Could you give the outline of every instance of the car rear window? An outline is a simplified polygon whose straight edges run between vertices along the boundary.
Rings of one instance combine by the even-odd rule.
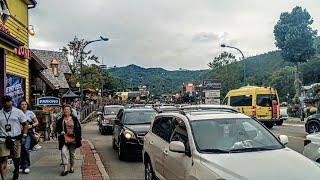
[[[243,95],[241,96],[234,96],[230,97],[230,105],[233,106],[252,106],[252,95]]]
[[[276,100],[277,102],[277,99],[275,95],[273,94],[258,94],[257,97],[257,104],[258,106],[267,107],[272,107],[272,100]]]

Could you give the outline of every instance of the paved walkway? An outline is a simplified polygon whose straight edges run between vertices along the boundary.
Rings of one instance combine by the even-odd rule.
[[[60,180],[58,179],[65,180],[98,180],[102,179],[102,177],[96,162],[93,152],[90,147],[88,141],[84,140],[81,149],[76,149],[75,172],[72,174],[69,173],[66,177],[59,176],[63,169],[63,165],[60,165],[61,161],[60,152],[58,149],[58,142],[49,142],[39,143],[43,147],[40,150],[31,152],[31,174],[26,174],[20,173],[20,178],[18,179],[25,180],[36,180],[41,179],[50,180]],[[9,164],[9,170],[8,179],[12,179],[13,164]]]

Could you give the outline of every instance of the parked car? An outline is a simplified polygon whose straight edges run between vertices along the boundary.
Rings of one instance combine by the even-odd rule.
[[[100,123],[99,124],[99,130],[101,134],[111,134],[113,132],[114,124],[114,120],[115,120],[118,113],[120,109],[122,109],[125,107],[118,105],[111,105],[107,106],[104,106],[103,112],[103,116]]]
[[[316,161],[318,163],[320,163],[320,133],[318,132],[319,133],[311,134],[307,135],[305,140],[304,141],[304,146],[303,155],[304,155],[310,159]]]
[[[281,126],[282,125],[284,121],[288,119],[288,108],[286,107],[280,107],[280,114],[279,121],[276,121],[276,125]]]
[[[310,134],[313,133],[320,132],[320,113],[316,114],[315,114],[308,117],[306,122],[305,124],[305,128],[306,132]]]
[[[266,128],[259,122],[245,115],[232,110],[228,111],[222,111],[218,109],[216,112],[212,110],[208,111],[202,110],[198,112],[194,111],[190,112],[186,111],[182,113],[162,113],[157,115],[145,137],[143,153],[143,160],[145,168],[145,179],[149,180],[154,179],[232,179],[269,179],[319,179],[320,175],[320,166],[309,159],[285,146],[288,142],[288,137],[282,134],[277,138]]]
[[[115,121],[112,145],[115,150],[118,150],[118,156],[120,160],[126,160],[127,157],[134,156],[134,157],[141,156],[143,147],[144,137],[147,132],[149,131],[150,125],[157,113],[154,109],[121,109],[119,112]]]

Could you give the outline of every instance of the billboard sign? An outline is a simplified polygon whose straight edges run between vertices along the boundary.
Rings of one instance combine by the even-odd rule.
[[[17,107],[21,101],[25,100],[26,96],[26,91],[25,78],[24,78],[10,74],[7,74],[7,83],[6,87],[5,94],[10,96],[12,97],[13,105],[13,106]]]

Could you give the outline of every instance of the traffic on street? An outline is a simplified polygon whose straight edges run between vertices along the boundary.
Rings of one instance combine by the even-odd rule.
[[[200,180],[204,179],[225,180],[268,180],[272,179],[309,180],[320,180],[320,1],[306,1],[203,0],[199,1],[145,0],[96,0],[92,1],[78,0],[0,0],[0,180],[17,179],[141,180]]]
[[[195,179],[202,179],[211,173],[199,170],[193,172],[192,167],[194,166],[187,167],[188,161],[188,157],[196,158],[198,155],[191,153],[191,139],[193,139],[196,152],[206,154],[231,154],[228,158],[236,163],[228,171],[234,172],[223,176],[230,179],[239,178],[240,175],[249,179],[271,179],[279,177],[284,177],[286,173],[282,170],[272,176],[261,172],[254,174],[249,174],[236,165],[237,156],[243,158],[244,154],[251,153],[252,158],[260,158],[252,152],[260,152],[261,156],[267,159],[262,162],[266,163],[270,155],[274,158],[283,159],[274,162],[270,161],[270,167],[277,168],[276,164],[302,163],[309,168],[315,168],[314,175],[311,173],[308,179],[312,179],[318,175],[317,165],[307,158],[303,156],[304,147],[307,133],[305,129],[305,124],[296,118],[287,118],[282,125],[276,125],[269,129],[261,124],[252,124],[247,121],[248,116],[243,115],[234,108],[227,106],[217,105],[213,106],[203,105],[168,105],[164,105],[153,108],[139,106],[139,108],[135,107],[123,108],[119,110],[113,124],[113,132],[107,135],[102,135],[99,131],[99,122],[93,121],[84,126],[84,137],[93,142],[102,160],[111,179],[148,179],[160,178],[171,179],[187,179],[196,175]],[[168,156],[173,155],[172,168],[169,162],[162,158],[159,159],[156,157],[162,154],[161,147],[169,147],[166,151]],[[244,127],[239,135],[243,135],[244,140],[237,136],[237,139],[242,141],[233,141],[235,137],[232,138],[234,129],[242,126],[240,123],[241,118],[244,118],[242,123]],[[298,178],[306,175],[299,175],[304,168],[300,166],[296,173],[291,173],[293,178]],[[164,169],[164,175],[160,172],[156,172],[158,162],[169,169]],[[276,152],[283,148],[282,144],[294,151],[291,152],[287,150],[281,152]],[[220,175],[226,173],[213,167],[212,171]],[[158,127],[153,124],[161,120],[166,122]],[[214,122],[213,118],[218,118],[219,125],[210,124]],[[194,124],[186,125],[185,122],[193,122],[191,118],[195,118]],[[174,142],[177,144],[163,145],[160,144],[167,142]],[[117,137],[126,142],[114,142]],[[157,133],[163,140],[153,137]],[[271,144],[271,139],[274,138],[279,138]],[[214,149],[210,148],[210,144],[202,144],[211,142]],[[223,162],[222,167],[228,168],[227,164]],[[227,115],[225,121],[222,120],[223,115]],[[170,129],[172,129],[172,135],[168,136]],[[186,121],[182,121],[183,116],[187,117]],[[274,136],[267,135],[269,130]],[[203,121],[203,125],[195,125]],[[131,147],[125,147],[124,144],[130,145]],[[122,145],[126,150],[121,150]],[[255,159],[251,164],[256,164]],[[179,155],[182,151],[185,155]],[[166,176],[166,170],[170,176]],[[221,130],[216,129],[221,126]],[[191,134],[194,138],[189,138]],[[181,173],[177,171],[181,168]],[[161,128],[165,129],[162,133]],[[265,144],[264,148],[260,145]],[[188,131],[192,131],[189,135]],[[137,145],[141,144],[141,148]],[[194,163],[197,159],[193,159]],[[271,138],[267,140],[266,137]]]

